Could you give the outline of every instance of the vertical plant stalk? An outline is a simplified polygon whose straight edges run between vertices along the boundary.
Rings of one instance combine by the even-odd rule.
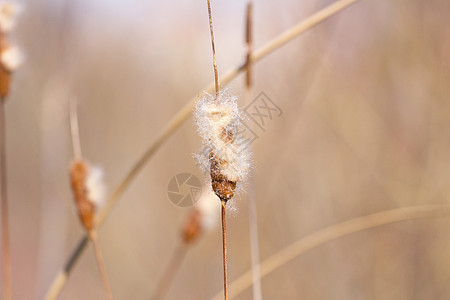
[[[252,63],[253,41],[253,6],[252,1],[249,1],[247,5],[246,18],[246,22],[245,39],[247,48],[246,59],[246,88],[249,92],[252,86]]]
[[[191,115],[197,96],[195,96],[179,110],[166,126],[162,129],[153,142],[145,151],[133,165],[121,181],[116,187],[103,208],[97,215],[95,221],[96,227],[101,226],[107,218],[115,205],[148,162],[154,155],[176,131]],[[355,3],[363,0],[339,0],[334,3],[315,13],[279,35],[252,53],[252,62],[256,63],[281,47],[303,33]],[[46,300],[51,300],[56,299],[61,292],[78,260],[84,252],[89,241],[88,236],[84,235],[79,241],[66,261],[63,268],[57,273],[50,285],[44,298]],[[241,64],[227,71],[222,77],[222,84],[226,84],[230,82],[245,70],[245,64]],[[202,89],[211,92],[214,88],[214,82]]]
[[[12,298],[11,261],[9,217],[8,209],[7,186],[7,175],[6,152],[6,127],[5,104],[3,96],[0,100],[0,167],[1,177],[0,182],[1,194],[2,238],[2,261],[3,267],[2,271],[3,277],[3,300],[11,300]]]
[[[209,21],[210,31],[212,48],[213,64],[215,80],[215,86],[216,98],[219,91],[219,83],[217,65],[216,60],[215,49],[214,36],[213,29],[212,18],[211,9],[210,0],[207,0],[208,9]]]
[[[188,249],[188,245],[184,243],[180,243],[175,249],[170,260],[168,265],[161,279],[158,283],[154,293],[150,300],[156,300],[163,299],[167,293],[168,290],[183,261]]]
[[[249,186],[248,199],[249,231],[250,241],[250,248],[251,266],[253,281],[253,300],[262,300],[262,294],[260,270],[259,245],[258,232],[257,211],[253,177],[250,177],[251,183]],[[245,40],[247,48],[246,58],[245,95],[245,105],[250,102],[251,93],[253,82],[252,54],[253,50],[253,4],[250,0],[247,5],[245,36]]]
[[[227,261],[227,256],[226,235],[226,201],[222,200],[221,202],[221,206],[222,226],[222,234],[223,254],[223,262],[224,282],[224,300],[228,300],[228,290]]]

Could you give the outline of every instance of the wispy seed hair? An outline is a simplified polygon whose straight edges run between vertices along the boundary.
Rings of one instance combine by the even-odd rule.
[[[204,150],[196,157],[203,170],[211,175],[212,189],[221,200],[228,200],[233,198],[237,183],[244,181],[247,177],[251,166],[250,159],[250,153],[248,147],[245,143],[240,143],[237,139],[238,127],[241,122],[242,117],[237,105],[237,97],[231,95],[226,91],[220,91],[217,96],[207,95],[197,101],[194,114],[199,134],[202,138]]]

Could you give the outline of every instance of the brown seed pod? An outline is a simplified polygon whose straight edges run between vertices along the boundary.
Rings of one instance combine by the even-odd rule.
[[[70,168],[70,172],[71,184],[74,196],[74,199],[77,207],[80,220],[85,229],[89,231],[94,228],[95,205],[88,197],[88,191],[86,185],[88,174],[88,165],[84,161],[80,160],[75,160],[72,164]]]
[[[1,62],[0,64],[0,97],[2,101],[4,100],[9,93],[10,86],[11,82],[11,71],[6,68]],[[9,47],[8,43],[6,42],[4,34],[0,33],[0,57],[4,51]]]
[[[182,238],[184,243],[189,244],[196,240],[202,232],[203,231],[201,219],[202,218],[201,213],[198,209],[194,208],[191,212],[185,225],[182,231]]]
[[[226,162],[215,157],[214,157],[212,151],[210,154],[210,172],[212,188],[215,194],[218,196],[221,201],[227,201],[231,199],[234,195],[236,187],[236,182],[226,179],[228,178],[221,173]]]

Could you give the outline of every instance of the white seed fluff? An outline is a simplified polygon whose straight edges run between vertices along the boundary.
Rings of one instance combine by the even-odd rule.
[[[103,180],[104,174],[101,168],[93,166],[90,166],[86,182],[86,186],[88,194],[88,198],[92,201],[96,208],[102,207],[105,202],[105,194],[106,188]]]
[[[229,95],[226,91],[222,91],[217,95],[217,99],[212,95],[208,95],[198,100],[195,107],[194,115],[198,129],[198,133],[202,138],[204,149],[196,158],[205,173],[209,173],[212,159],[220,161],[221,167],[220,173],[231,181],[237,182],[245,180],[249,172],[251,166],[250,159],[250,153],[247,145],[236,141],[236,137],[241,120],[241,116],[237,104],[237,97]]]
[[[22,11],[22,6],[16,3],[8,1],[4,1],[0,2],[0,31],[4,33],[8,33],[14,28],[16,20],[17,15]]]
[[[218,198],[211,189],[209,185],[208,187],[204,187],[201,195],[198,201],[196,202],[195,207],[200,213],[201,223],[202,229],[205,231],[209,231],[215,228],[218,222],[220,215],[220,202]]]
[[[15,72],[18,68],[22,63],[24,59],[24,57],[22,53],[18,47],[12,46],[3,50],[0,55],[0,60],[1,64],[4,68],[10,72]]]

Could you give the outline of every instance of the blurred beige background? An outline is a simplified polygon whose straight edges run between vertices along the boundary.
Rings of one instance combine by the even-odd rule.
[[[263,90],[285,113],[268,124],[267,129],[254,144],[254,188],[256,192],[261,260],[304,236],[341,221],[384,210],[412,205],[449,203],[450,155],[450,26],[449,22],[450,2],[446,0],[362,0],[273,53],[255,66],[253,97]],[[206,1],[156,1],[122,0],[74,1],[34,0],[27,3],[13,38],[26,53],[26,63],[15,76],[13,92],[7,104],[7,127],[9,191],[11,203],[14,299],[40,299],[82,234],[72,201],[68,178],[68,165],[72,157],[68,117],[68,97],[73,94],[78,97],[82,152],[92,164],[103,166],[109,191],[115,186],[175,113],[213,79]],[[450,299],[450,219],[427,219],[389,225],[346,236],[309,251],[262,279],[263,299]],[[148,299],[166,265],[189,210],[172,206],[167,197],[167,185],[171,177],[180,172],[189,172],[203,178],[192,156],[201,146],[190,119],[166,143],[127,191],[99,233],[115,299]],[[218,228],[198,242],[188,254],[166,299],[207,299],[222,290],[221,237]],[[244,32],[245,1],[212,1],[219,72],[242,63],[245,55]],[[333,1],[262,1],[255,1],[255,48]],[[247,200],[245,194],[234,204],[239,210],[228,218],[229,276],[231,281],[250,268]],[[90,247],[77,265],[60,299],[103,299],[103,291],[93,253]],[[230,84],[234,94],[243,95],[243,79],[242,75]],[[235,299],[252,299],[252,293],[249,289]]]

